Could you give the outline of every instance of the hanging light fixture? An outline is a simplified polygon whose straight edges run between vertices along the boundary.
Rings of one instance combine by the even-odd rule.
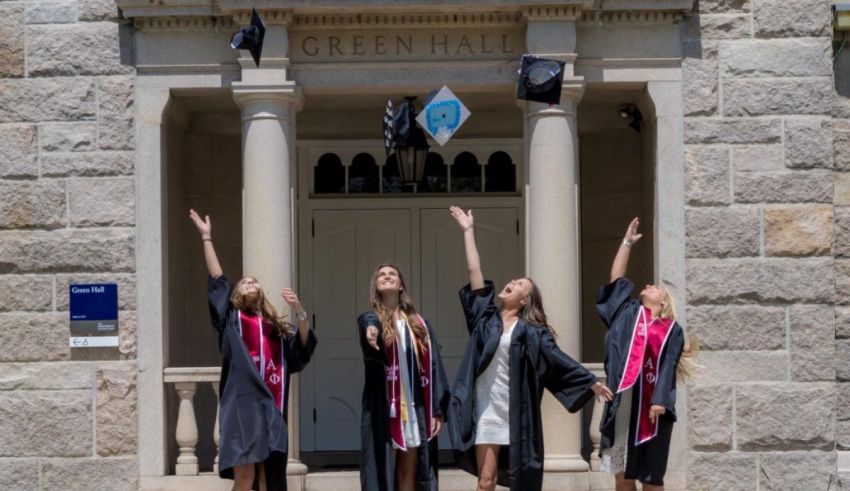
[[[424,131],[415,123],[416,113],[414,103],[416,97],[408,96],[405,103],[401,104],[394,112],[393,117],[394,143],[393,147],[401,178],[404,184],[416,187],[422,181],[429,147]]]

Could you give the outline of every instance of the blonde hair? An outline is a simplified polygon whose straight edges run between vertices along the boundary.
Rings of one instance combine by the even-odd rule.
[[[294,326],[285,321],[285,316],[279,315],[275,308],[267,299],[262,288],[258,288],[256,295],[245,295],[240,292],[240,287],[245,280],[250,279],[257,281],[255,277],[247,276],[238,281],[234,287],[230,299],[231,304],[238,310],[253,313],[261,313],[263,318],[272,323],[275,333],[280,337],[288,337],[294,333]]]
[[[386,346],[390,346],[395,340],[397,333],[393,323],[394,309],[387,308],[383,303],[378,288],[378,278],[381,268],[388,267],[394,269],[398,276],[400,289],[398,308],[407,320],[410,328],[412,330],[420,352],[426,351],[429,346],[429,340],[427,328],[418,314],[410,294],[406,286],[404,278],[399,268],[391,263],[385,263],[375,267],[370,283],[370,307],[378,316],[381,323],[382,337]]]
[[[700,366],[696,363],[695,358],[699,351],[699,342],[697,337],[692,334],[687,334],[685,338],[683,350],[676,368],[676,373],[677,377],[681,382],[694,377]],[[676,305],[674,298],[668,289],[664,287],[665,297],[662,303],[662,308],[659,316],[664,319],[678,320]]]

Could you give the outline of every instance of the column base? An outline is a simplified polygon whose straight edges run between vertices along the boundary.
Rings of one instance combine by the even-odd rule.
[[[590,469],[588,463],[578,455],[567,455],[563,456],[544,457],[544,472],[551,473],[587,472]]]
[[[177,463],[175,466],[175,474],[179,476],[195,476],[199,474],[199,467],[197,463],[193,464],[185,464]]]
[[[287,475],[305,475],[308,473],[308,469],[306,465],[299,461],[293,459],[289,459],[287,463],[287,469],[286,471]]]

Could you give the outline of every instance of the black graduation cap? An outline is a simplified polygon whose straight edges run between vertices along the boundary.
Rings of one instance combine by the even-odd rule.
[[[522,58],[517,90],[517,98],[520,99],[546,103],[553,105],[559,104],[562,90],[565,62],[545,59],[526,54]]]
[[[383,127],[384,145],[386,154],[388,157],[393,150],[393,144],[395,136],[394,115],[392,100],[388,99],[383,120]]]
[[[241,28],[238,32],[234,33],[231,39],[231,47],[234,49],[245,49],[249,50],[258,68],[259,66],[265,30],[265,27],[256,10],[252,8],[252,13],[250,25]]]

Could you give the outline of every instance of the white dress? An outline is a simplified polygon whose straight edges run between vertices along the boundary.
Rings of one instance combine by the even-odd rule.
[[[408,404],[408,420],[403,422],[403,431],[405,444],[407,448],[411,448],[420,447],[421,441],[415,404],[411,389],[412,385],[411,372],[414,367],[411,367],[408,358],[408,353],[409,347],[407,343],[407,339],[408,328],[405,321],[400,319],[395,321],[395,325],[400,347],[399,353],[400,357],[399,363],[400,367],[402,386],[404,393],[404,398]]]
[[[490,444],[509,445],[509,352],[512,333],[516,324],[516,320],[508,330],[502,333],[496,353],[485,371],[475,381],[475,397],[474,401],[476,428],[475,444]]]
[[[633,388],[631,388],[621,394],[620,404],[615,419],[615,440],[610,448],[602,451],[600,470],[614,475],[625,472],[625,467],[627,455],[627,443],[629,435],[631,409],[633,393]]]

